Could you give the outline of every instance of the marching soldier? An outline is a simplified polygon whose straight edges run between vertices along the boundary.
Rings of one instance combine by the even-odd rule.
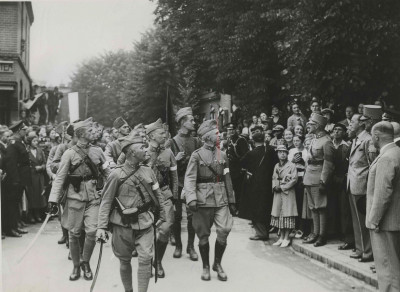
[[[191,154],[197,149],[201,147],[201,142],[198,138],[190,136],[195,129],[195,124],[192,110],[190,107],[186,107],[179,110],[176,114],[175,120],[180,126],[178,134],[172,139],[171,148],[176,158],[178,175],[178,198],[175,202],[175,220],[173,230],[175,240],[176,248],[173,255],[174,258],[180,258],[182,253],[181,229],[182,213],[182,202],[181,197],[184,181],[185,174]],[[198,260],[198,256],[194,248],[194,244],[195,232],[192,223],[192,212],[186,207],[187,215],[188,242],[186,251],[189,255],[191,260],[196,261]]]
[[[62,224],[69,232],[69,246],[73,264],[73,270],[69,280],[74,281],[80,278],[80,268],[82,269],[86,280],[90,280],[93,278],[89,263],[95,244],[95,237],[97,228],[98,212],[101,199],[98,191],[103,186],[97,184],[110,173],[109,166],[100,147],[90,146],[89,141],[93,140],[91,117],[90,119],[76,123],[74,127],[75,134],[78,140],[77,144],[65,151],[60,163],[49,198],[49,208],[52,210],[62,199],[64,193],[66,197],[65,209],[62,215]],[[80,262],[80,251],[79,238],[83,227],[86,234],[83,249],[82,262]]]
[[[311,143],[309,153],[309,158],[303,181],[306,189],[308,204],[308,206],[311,210],[313,219],[314,231],[308,238],[304,240],[304,243],[313,243],[316,247],[326,245],[327,225],[327,188],[332,179],[334,168],[333,160],[335,149],[329,135],[324,130],[328,119],[317,113],[313,113],[310,118],[309,122],[307,124],[310,128],[310,132],[316,135],[315,139]]]
[[[116,164],[119,157],[122,151],[121,150],[121,140],[125,137],[130,133],[131,129],[127,122],[121,117],[117,117],[113,123],[113,127],[118,130],[118,139],[108,143],[106,146],[104,153],[105,156],[108,161],[112,161]]]
[[[133,291],[132,282],[132,276],[131,255],[135,246],[138,253],[138,291],[143,292],[147,291],[151,274],[151,260],[153,256],[154,232],[153,225],[155,218],[152,211],[154,207],[164,204],[162,195],[155,175],[151,168],[140,164],[149,158],[143,142],[143,138],[133,131],[130,135],[120,140],[122,152],[126,154],[126,159],[124,164],[116,167],[114,171],[110,174],[105,184],[102,195],[103,197],[100,207],[98,223],[97,238],[104,240],[107,238],[106,231],[110,222],[113,235],[112,238],[112,245],[114,254],[120,261],[120,274],[122,282],[126,292]],[[114,204],[118,207],[113,209]]]
[[[218,274],[218,279],[222,281],[226,281],[227,277],[221,265],[222,257],[226,248],[227,238],[231,230],[233,223],[233,218],[231,213],[236,214],[235,201],[231,178],[229,172],[229,164],[225,153],[219,149],[218,134],[217,124],[215,120],[207,120],[198,128],[198,133],[205,143],[203,147],[193,152],[191,156],[185,176],[184,187],[184,192],[187,204],[193,213],[193,226],[199,239],[199,248],[203,264],[203,271],[201,279],[206,281],[210,280],[209,249],[209,240],[212,224],[216,225],[217,239],[215,243],[215,255],[213,268]]]
[[[160,190],[163,196],[163,206],[165,213],[165,220],[159,228],[157,243],[157,263],[153,263],[158,265],[158,278],[165,278],[165,273],[161,263],[167,246],[170,234],[174,221],[174,210],[173,201],[178,200],[178,181],[177,166],[174,154],[170,149],[165,149],[164,145],[166,141],[166,132],[160,118],[157,121],[151,124],[146,127],[146,133],[149,140],[149,146],[147,150],[150,157],[148,164],[153,170],[158,181]]]

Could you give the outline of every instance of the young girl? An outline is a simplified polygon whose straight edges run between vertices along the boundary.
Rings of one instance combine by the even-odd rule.
[[[276,150],[278,154],[279,162],[274,169],[272,180],[272,185],[274,193],[273,204],[271,216],[271,225],[280,229],[280,239],[272,245],[286,247],[290,245],[290,241],[289,236],[291,229],[295,228],[295,219],[298,215],[296,204],[296,200],[294,187],[297,181],[298,176],[297,173],[296,165],[288,160],[288,151],[284,145],[278,145]]]

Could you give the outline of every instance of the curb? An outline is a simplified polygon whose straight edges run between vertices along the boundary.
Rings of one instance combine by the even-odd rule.
[[[318,249],[312,246],[302,244],[300,240],[293,240],[291,245],[293,250],[297,252],[305,255],[313,259],[326,264],[329,268],[333,268],[353,277],[362,281],[378,289],[378,282],[375,274],[370,273],[357,269],[353,266],[345,262],[338,259],[333,255],[329,256],[321,252],[317,252]]]

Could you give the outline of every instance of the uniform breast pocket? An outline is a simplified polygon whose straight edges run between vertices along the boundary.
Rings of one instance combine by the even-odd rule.
[[[314,157],[321,158],[319,157],[323,157],[323,149],[321,148],[315,148],[317,149],[312,149],[312,150]]]
[[[219,205],[223,204],[221,205],[228,203],[227,192],[226,194],[225,184],[223,183],[216,183],[213,185],[214,191],[215,200],[218,206]]]
[[[211,175],[210,171],[207,166],[204,162],[200,161],[199,164],[199,169],[198,167],[199,175],[200,177],[205,178],[210,177]]]

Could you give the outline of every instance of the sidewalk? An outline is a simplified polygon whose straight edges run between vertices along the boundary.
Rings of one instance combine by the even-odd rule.
[[[292,242],[292,247],[296,252],[301,253],[313,259],[321,262],[325,264],[330,268],[336,269],[344,273],[363,281],[368,284],[378,288],[377,275],[371,272],[370,267],[374,263],[360,263],[356,260],[349,257],[352,252],[351,250],[342,251],[337,248],[343,243],[333,240],[329,241],[327,245],[320,247],[315,247],[311,244],[303,244],[301,239],[294,239]]]

